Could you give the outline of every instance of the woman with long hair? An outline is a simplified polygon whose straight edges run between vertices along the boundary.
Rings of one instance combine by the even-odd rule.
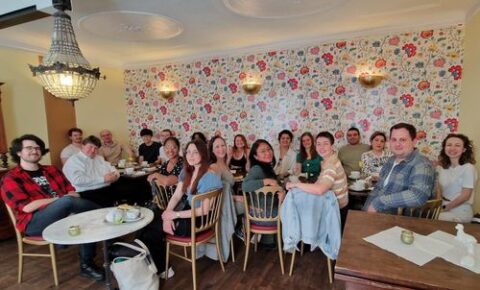
[[[275,158],[277,162],[274,168],[275,173],[280,177],[284,177],[290,174],[292,174],[295,166],[296,159],[296,155],[295,151],[291,147],[293,139],[293,133],[289,130],[282,130],[278,135],[279,146],[275,148],[274,153]]]
[[[249,147],[246,139],[244,135],[239,134],[234,137],[234,143],[230,150],[227,163],[230,169],[235,170],[241,174],[245,174],[249,170],[250,166],[248,158],[249,154]]]
[[[469,223],[473,216],[474,189],[477,179],[477,172],[474,165],[476,163],[473,151],[473,145],[470,139],[466,136],[462,134],[450,134],[442,141],[442,149],[439,156],[439,166],[436,168],[438,176],[437,183],[437,198],[443,198],[443,210],[440,214],[439,219],[442,220]]]
[[[305,174],[308,182],[315,182],[318,177],[321,169],[320,165],[322,158],[315,149],[313,136],[310,132],[306,132],[301,135],[300,142],[301,140],[300,148],[300,152],[298,153],[296,158],[295,175]]]

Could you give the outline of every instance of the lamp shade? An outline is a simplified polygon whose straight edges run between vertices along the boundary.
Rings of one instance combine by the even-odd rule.
[[[383,79],[384,78],[382,75],[362,74],[358,77],[359,82],[363,87],[368,88],[373,88],[379,85]]]
[[[72,25],[70,16],[61,10],[57,10],[54,14],[54,27],[52,35],[52,40],[50,48],[44,57],[42,63],[38,66],[29,65],[33,75],[37,77],[46,90],[47,90],[56,97],[74,101],[86,97],[93,91],[100,76],[99,68],[92,69],[89,63],[83,56],[77,43]]]

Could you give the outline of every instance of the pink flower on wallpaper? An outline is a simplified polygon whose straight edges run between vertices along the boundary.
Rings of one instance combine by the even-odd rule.
[[[256,63],[256,64],[260,71],[265,71],[266,69],[266,62],[262,60],[261,60]]]
[[[202,71],[203,71],[206,76],[209,77],[211,74],[211,69],[208,67],[204,67]]]
[[[132,106],[134,102],[133,101],[132,99],[129,99],[127,103],[128,103],[129,106]]]
[[[347,73],[351,74],[355,74],[356,73],[356,69],[357,69],[355,65],[352,65],[346,68]]]
[[[158,100],[154,100],[152,104],[154,108],[155,107],[158,107],[160,104]]]
[[[454,65],[456,66],[451,66],[448,71],[451,72],[452,77],[453,75],[454,80],[458,80],[461,79],[462,75],[462,67],[459,65]]]
[[[180,123],[181,119],[180,117],[175,117],[175,119],[174,119],[176,123]]]
[[[250,142],[254,142],[256,139],[256,135],[254,134],[248,134],[247,138]]]
[[[329,110],[333,108],[333,103],[331,99],[329,98],[323,98],[321,101],[321,102],[324,106],[326,110]]]
[[[317,55],[320,51],[319,47],[314,47],[310,49],[310,53],[313,55]]]
[[[195,63],[195,68],[200,68],[201,67],[201,63],[202,62],[198,61],[196,62]]]
[[[289,125],[292,132],[294,132],[298,131],[298,126],[299,126],[297,121],[293,120],[291,120],[290,122],[289,120]]]
[[[337,130],[339,131],[336,131],[334,135],[336,139],[342,139],[344,136],[344,132],[341,130]]]
[[[310,93],[310,97],[313,99],[318,99],[319,97],[319,92],[317,91],[312,92]]]
[[[197,98],[195,102],[197,103],[195,104],[201,105],[203,103],[203,99],[199,98]]]
[[[408,57],[412,57],[416,55],[416,53],[417,47],[412,43],[407,43],[401,48],[404,50]]]
[[[141,91],[138,92],[140,93],[138,93],[141,99],[145,99],[145,93],[142,89]]]
[[[346,114],[346,118],[349,120],[353,120],[354,119],[356,114],[354,113],[356,112],[350,112]]]
[[[255,56],[254,55],[251,55],[247,56],[246,60],[249,62],[253,62],[255,58]]]
[[[304,109],[300,111],[300,116],[303,118],[307,118],[309,115],[309,111],[306,109]]]
[[[430,113],[431,118],[435,119],[439,119],[441,117],[442,113],[441,111],[437,110]]]
[[[247,113],[244,111],[243,110],[240,114],[240,118],[243,119],[245,119],[247,117]]]
[[[403,94],[400,98],[400,99],[403,103],[406,108],[413,106],[414,102],[414,97],[409,94]]]
[[[153,73],[156,73],[157,69],[157,67],[151,67],[150,71]]]
[[[426,31],[422,31],[420,34],[421,37],[425,39],[428,38],[432,37],[433,35],[433,30],[428,30]]]
[[[240,81],[241,80],[245,79],[247,75],[246,74],[245,72],[240,72],[239,77]]]
[[[162,71],[158,73],[158,76],[161,81],[164,81],[166,76],[164,72],[163,73]]]
[[[136,134],[135,130],[130,130],[130,136],[132,137],[136,137],[137,134]]]
[[[154,118],[152,114],[150,114],[147,116],[147,120],[149,121],[152,121]]]
[[[268,51],[268,56],[271,57],[275,56],[277,53],[276,51],[270,51],[269,53]]]
[[[420,81],[417,85],[417,88],[420,90],[424,90],[430,88],[430,83],[428,81],[422,80],[424,81]]]
[[[216,58],[215,58],[211,60],[213,64],[214,63],[215,64],[219,62],[220,61]]]
[[[227,83],[227,79],[224,77],[223,76],[220,80],[220,83],[224,85]]]
[[[234,83],[230,83],[228,86],[231,92],[232,94],[233,92],[233,94],[237,92],[238,88],[236,84]]]
[[[359,121],[359,124],[362,129],[362,131],[366,132],[367,131],[368,131],[370,127],[370,123],[367,119],[363,119]]]
[[[221,117],[221,121],[224,122],[226,122],[228,119],[228,115],[222,115]]]
[[[443,58],[437,58],[439,59],[435,59],[433,62],[434,66],[437,67],[443,67],[445,63],[445,59]]]
[[[346,45],[346,41],[341,41],[336,43],[336,47],[339,49],[344,48]]]
[[[190,130],[190,126],[188,122],[184,122],[182,125],[185,131],[188,132]]]
[[[141,126],[143,128],[148,128],[148,125],[146,123],[142,123]]]
[[[401,39],[397,36],[392,36],[394,37],[391,37],[388,41],[389,44],[395,46],[397,46],[399,44],[400,40]]]
[[[308,73],[309,73],[309,69],[308,66],[303,66],[300,70],[300,74],[304,75]]]
[[[166,106],[162,106],[161,105],[160,110],[163,115],[166,115],[167,113],[167,107]]]
[[[253,95],[249,95],[248,94],[247,99],[249,102],[253,102],[255,100],[255,96]]]
[[[229,124],[232,129],[234,132],[238,131],[238,123],[234,121],[231,121],[233,122],[229,122],[231,123]]]
[[[384,111],[385,110],[381,107],[376,107],[373,112],[374,115],[378,117],[382,115],[383,115]]]
[[[324,61],[326,65],[331,65],[333,62],[333,55],[330,53],[324,53],[322,56],[322,58]]]
[[[386,63],[386,60],[382,58],[378,59],[375,63],[375,67],[377,68],[380,68],[385,67]]]
[[[444,122],[450,130],[450,132],[456,132],[458,129],[458,120],[455,118],[449,118],[444,121]]]
[[[191,121],[192,120],[195,120],[197,117],[196,113],[192,113],[190,116]]]
[[[132,89],[135,93],[136,92],[138,88],[137,87],[136,85],[132,87]]]
[[[182,89],[180,90],[184,97],[187,97],[188,95],[188,89],[186,87],[182,87],[184,88],[180,88]],[[174,98],[169,98],[172,99]]]
[[[341,86],[336,87],[335,92],[337,95],[341,95],[345,93],[345,87],[340,85]]]
[[[280,81],[281,80],[285,79],[286,74],[283,72],[279,73],[278,72],[277,77]]]
[[[417,132],[416,137],[417,140],[425,139],[427,135],[427,133],[423,130],[421,130]]]
[[[137,117],[138,118],[134,118],[136,119],[134,120],[136,124],[140,123],[140,119]]]
[[[206,111],[208,114],[212,112],[212,108],[211,104],[207,103],[209,104],[205,104],[204,107]]]
[[[263,101],[261,101],[257,103],[257,105],[259,108],[261,112],[265,112],[266,110],[266,103]]]
[[[292,78],[287,81],[290,86],[290,87],[292,90],[296,90],[298,87],[298,81],[294,78]]]
[[[392,86],[388,88],[387,91],[388,94],[394,96],[397,94],[398,88],[396,86]]]
[[[175,98],[170,98],[166,101],[171,104],[172,103],[174,102]]]
[[[268,97],[272,98],[276,96],[276,91],[273,89],[271,89],[268,94]]]
[[[192,85],[193,84],[195,84],[195,78],[194,77],[190,77],[188,83]]]
[[[145,84],[146,87],[149,88],[151,87],[151,81],[149,80],[147,80]]]
[[[217,101],[220,100],[221,96],[217,93],[213,95],[213,100]]]

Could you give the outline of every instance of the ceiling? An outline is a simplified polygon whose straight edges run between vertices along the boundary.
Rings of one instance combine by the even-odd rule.
[[[70,13],[79,45],[83,53],[93,66],[124,67],[141,67],[146,65],[218,56],[276,48],[286,48],[332,40],[397,31],[403,31],[413,28],[446,26],[452,24],[463,23],[480,8],[480,0],[323,0],[134,0],[71,0],[73,9]],[[21,49],[43,54],[48,50],[53,23],[52,16],[0,29],[0,46]],[[50,13],[54,11],[49,0],[1,0],[0,15],[26,6],[37,5],[37,9]]]

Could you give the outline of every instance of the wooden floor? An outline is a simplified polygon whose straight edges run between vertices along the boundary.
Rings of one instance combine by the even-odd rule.
[[[263,289],[344,289],[343,282],[337,281],[331,286],[328,282],[328,273],[325,256],[318,250],[314,252],[308,252],[302,257],[297,254],[294,274],[289,278],[288,269],[291,255],[287,255],[285,261],[286,274],[282,276],[277,251],[268,251],[260,249],[257,253],[251,252],[246,272],[242,271],[245,247],[237,239],[235,247],[237,258],[235,264],[230,261],[225,265],[225,274],[221,271],[219,263],[203,257],[197,261],[197,271],[198,289]],[[6,241],[0,241],[0,289],[8,290],[19,289],[55,289],[49,259],[44,258],[26,257],[24,263],[24,272],[22,284],[17,284],[18,263],[16,242],[14,238]],[[57,250],[57,261],[60,285],[57,289],[87,289],[92,290],[105,289],[104,284],[79,276],[78,246],[72,246],[66,249]],[[192,289],[192,283],[191,268],[190,264],[175,257],[171,257],[176,275],[167,281],[161,280],[160,289]],[[98,259],[99,266],[102,259]]]

